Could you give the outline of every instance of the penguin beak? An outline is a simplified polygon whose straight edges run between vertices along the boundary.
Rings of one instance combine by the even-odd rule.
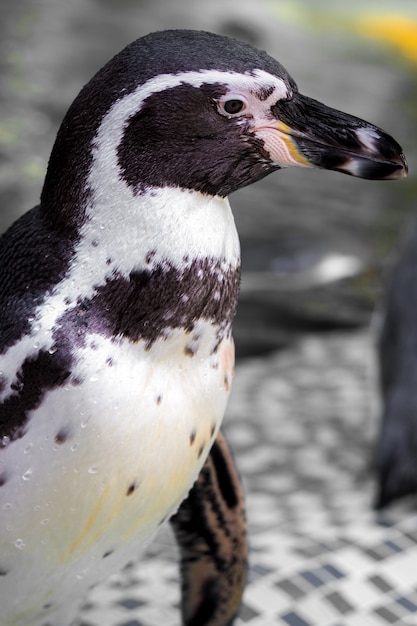
[[[362,120],[326,106],[315,100],[296,93],[291,101],[280,101],[271,108],[276,121],[271,121],[255,133],[264,140],[264,146],[269,153],[272,160],[278,167],[282,167],[294,165],[319,168],[338,171],[361,178],[379,180],[398,179],[406,177],[408,169],[405,157],[399,144],[389,135],[377,127]]]

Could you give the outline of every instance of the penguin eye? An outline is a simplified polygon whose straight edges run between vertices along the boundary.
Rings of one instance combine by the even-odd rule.
[[[241,100],[237,99],[232,99],[230,100],[225,102],[224,105],[224,109],[226,113],[233,115],[241,112],[244,107],[244,103]]]
[[[244,111],[247,107],[246,102],[241,98],[233,96],[225,100],[219,102],[220,113],[229,117],[238,115]]]

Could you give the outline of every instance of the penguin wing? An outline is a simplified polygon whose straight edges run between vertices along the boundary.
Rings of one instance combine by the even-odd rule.
[[[45,299],[54,287],[66,273],[72,250],[71,241],[62,234],[54,230],[44,221],[40,206],[36,206],[16,220],[0,238],[0,354],[4,352],[24,335],[30,333],[30,327],[35,315],[36,309]]]

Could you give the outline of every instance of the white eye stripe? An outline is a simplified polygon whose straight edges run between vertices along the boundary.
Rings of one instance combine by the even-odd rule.
[[[256,94],[261,89],[274,87],[272,94],[265,101],[266,105],[271,98],[276,101],[287,97],[288,89],[284,81],[279,78],[259,69],[257,69],[250,73],[227,72],[216,70],[159,75],[140,85],[132,92],[122,97],[114,103],[103,119],[93,143],[93,158],[104,177],[112,177],[112,165],[117,162],[117,151],[124,133],[126,121],[140,111],[147,98],[157,93],[185,84],[198,88],[205,84],[213,84],[228,85],[228,97],[232,92],[238,98],[242,98],[241,92]]]
[[[278,100],[287,98],[288,90],[287,86],[283,80],[264,71],[256,69],[252,73],[244,74],[236,72],[227,72],[216,70],[208,70],[197,72],[185,72],[177,74],[170,74],[160,75],[139,86],[131,93],[118,99],[108,112],[103,120],[98,134],[105,135],[109,138],[109,148],[117,146],[123,133],[125,121],[140,110],[144,101],[150,96],[162,91],[173,88],[185,83],[197,88],[205,84],[223,84],[229,87],[230,92],[247,91],[255,94],[266,88],[270,90],[273,86],[273,98]]]
[[[185,84],[197,88],[207,85],[220,85],[225,87],[227,100],[233,95],[236,99],[244,98],[251,110],[260,99],[258,93],[263,89],[274,90],[270,98],[276,100],[287,95],[287,87],[284,81],[260,69],[247,74],[210,70],[206,71],[159,75],[139,86],[132,92],[121,96],[106,113],[99,127],[92,146],[92,162],[86,185],[90,192],[90,201],[86,209],[88,219],[82,233],[87,251],[87,243],[96,237],[95,231],[100,232],[100,237],[107,242],[100,247],[104,255],[96,267],[97,283],[109,271],[105,252],[108,247],[115,246],[113,229],[100,230],[103,223],[117,224],[123,222],[124,232],[128,233],[137,227],[137,205],[142,203],[147,207],[143,214],[143,220],[157,221],[159,234],[162,228],[166,229],[165,236],[158,238],[158,258],[168,258],[174,265],[180,265],[184,255],[189,253],[189,239],[176,237],[176,245],[172,245],[172,220],[163,221],[170,212],[166,209],[175,203],[182,207],[188,229],[192,227],[196,250],[204,250],[207,255],[224,256],[233,263],[238,256],[238,244],[235,238],[225,246],[222,238],[217,236],[217,224],[223,219],[227,221],[227,229],[232,229],[233,219],[227,208],[224,200],[209,198],[169,188],[158,190],[150,190],[145,199],[136,196],[120,175],[118,150],[130,118],[139,112],[148,98],[156,94]],[[138,251],[151,245],[145,240],[142,247],[135,244],[135,248],[126,252],[126,261],[118,259],[117,270],[127,276],[132,266],[140,266],[143,260],[138,258]],[[207,232],[215,222],[216,228],[207,246]],[[83,258],[84,248],[77,251],[77,258]],[[123,237],[124,247],[130,237]],[[210,211],[205,208],[206,202],[210,202]],[[201,212],[196,211],[195,205],[201,206]],[[266,106],[269,100],[262,102]],[[178,219],[178,228],[182,222]],[[192,211],[187,208],[193,206]]]

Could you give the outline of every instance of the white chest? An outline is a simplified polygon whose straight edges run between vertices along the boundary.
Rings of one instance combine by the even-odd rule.
[[[214,329],[207,324],[202,328],[199,348],[193,356],[185,350],[190,341],[190,336],[178,329],[166,340],[158,340],[148,352],[142,344],[116,343],[98,338],[93,358],[79,360],[79,374],[83,376],[82,384],[70,384],[50,392],[32,416],[26,435],[2,451],[1,462],[3,468],[13,467],[13,474],[0,491],[3,526],[0,566],[9,573],[0,579],[2,610],[8,624],[37,624],[33,615],[41,615],[43,606],[58,602],[62,607],[65,594],[78,599],[85,589],[124,565],[136,551],[177,508],[196,478],[219,428],[225,410],[233,369],[233,341],[225,338],[214,355],[208,348],[213,345]]]
[[[230,328],[238,287],[239,246],[229,206],[226,200],[173,190],[162,190],[137,199],[120,188],[118,202],[100,198],[104,187],[98,186],[94,193],[94,210],[84,227],[67,273],[32,317],[32,334],[24,336],[3,355],[0,365],[5,380],[0,399],[6,403],[15,394],[24,409],[23,419],[8,407],[8,419],[19,421],[21,430],[12,432],[12,443],[0,450],[0,509],[3,521],[0,536],[0,572],[8,572],[0,577],[0,626],[68,626],[88,588],[127,564],[162,523],[174,513],[196,479],[219,428],[225,410],[233,370],[234,354]],[[54,366],[72,372],[65,385],[54,381]],[[44,361],[51,370],[42,373]],[[172,206],[179,207],[172,220]]]

